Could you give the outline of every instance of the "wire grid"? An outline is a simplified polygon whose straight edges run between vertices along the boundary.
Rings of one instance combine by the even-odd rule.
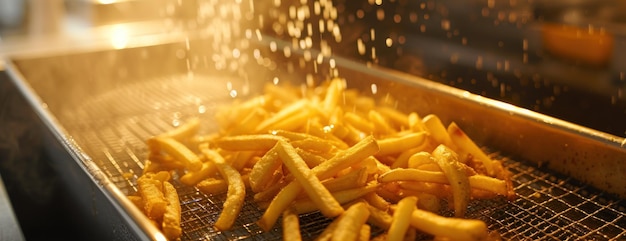
[[[466,217],[480,219],[486,222],[490,230],[497,231],[506,240],[626,240],[626,201],[605,194],[573,179],[516,159],[502,158],[506,167],[513,173],[512,177],[518,197],[513,203],[505,200],[472,201]],[[65,115],[61,122],[85,153],[91,157],[112,182],[126,194],[134,194],[136,190],[135,180],[140,175],[147,151],[145,141],[149,136],[172,129],[172,120],[180,117],[197,115],[197,102],[172,101],[168,108],[157,111],[132,101],[127,101],[126,95],[135,95],[134,92],[119,92],[127,94],[111,96],[86,105],[73,115]],[[225,195],[204,195],[193,187],[174,182],[181,200],[183,240],[281,240],[280,220],[270,232],[263,232],[255,223],[264,211],[254,203],[250,192],[232,231],[217,232],[212,226],[221,211]],[[315,239],[331,221],[318,213],[300,215],[301,231],[304,239]],[[102,115],[102,109],[116,109],[117,104],[124,113],[110,117]],[[179,91],[189,100],[189,93],[195,93],[199,96],[206,96],[206,92],[196,89]],[[180,98],[169,91],[167,95],[160,93],[160,101],[170,101],[166,98]],[[432,239],[427,235],[418,235],[419,240]],[[450,211],[443,210],[443,215],[451,215]],[[220,101],[214,99],[202,101]]]

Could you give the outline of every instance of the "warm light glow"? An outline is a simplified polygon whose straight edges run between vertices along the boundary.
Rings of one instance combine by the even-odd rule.
[[[116,49],[121,49],[126,47],[128,43],[129,37],[129,32],[127,28],[125,26],[121,25],[117,25],[112,27],[110,35],[110,38],[112,46]]]
[[[97,2],[101,4],[111,4],[116,2],[116,0],[98,0]]]

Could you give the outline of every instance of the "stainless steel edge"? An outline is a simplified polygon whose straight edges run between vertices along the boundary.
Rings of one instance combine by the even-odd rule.
[[[92,183],[73,183],[84,189],[90,189],[90,185],[95,186],[100,193],[106,197],[112,207],[123,220],[133,231],[131,234],[137,235],[138,240],[154,240],[163,241],[167,239],[164,236],[135,205],[131,203],[119,189],[102,173],[98,167],[85,152],[81,151],[80,147],[74,142],[61,125],[59,125],[56,119],[47,109],[45,104],[34,92],[10,60],[6,61],[6,71],[20,91],[47,128],[53,133],[54,141],[58,142],[72,158],[71,163],[76,164],[89,179]],[[97,215],[110,215],[108,214],[93,212]]]

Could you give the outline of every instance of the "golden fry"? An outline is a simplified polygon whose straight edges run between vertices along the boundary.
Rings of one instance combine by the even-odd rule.
[[[148,140],[148,144],[153,150],[155,149],[162,150],[170,155],[175,159],[184,163],[188,170],[193,171],[199,171],[202,167],[202,163],[199,157],[193,152],[180,142],[172,138],[166,137],[156,137]]]
[[[331,192],[339,191],[354,188],[365,186],[368,176],[366,168],[360,168],[350,172],[344,175],[334,178],[329,179],[322,181],[322,184]]]
[[[257,221],[257,225],[265,231],[269,231],[275,223],[280,215],[296,198],[301,190],[301,186],[296,182],[292,181],[282,189],[276,195],[269,204],[261,218]]]
[[[333,198],[340,204],[345,204],[361,198],[369,193],[373,193],[377,188],[377,184],[369,184],[368,186],[339,191],[332,193]],[[299,214],[310,213],[319,210],[314,202],[309,199],[303,199],[301,200],[297,200],[292,204],[295,211]]]
[[[456,123],[452,122],[448,127],[447,133],[448,132],[452,142],[460,149],[467,153],[472,154],[473,158],[477,159],[481,161],[489,176],[496,176],[494,164],[492,163],[495,162],[483,152],[458,126]]]
[[[412,133],[400,136],[401,137],[395,137],[383,139],[378,141],[379,146],[380,150],[377,156],[382,156],[392,154],[399,153],[408,149],[418,147],[424,143],[425,139],[425,132],[419,132],[415,133]]]
[[[387,241],[399,241],[404,240],[405,235],[409,227],[410,222],[409,222],[412,212],[415,208],[417,203],[417,198],[412,196],[410,197],[406,197],[399,201],[395,210],[393,214],[393,219],[389,228],[388,232]]]
[[[459,162],[457,154],[444,145],[440,145],[431,153],[435,161],[441,169],[448,180],[448,182],[451,187],[454,204],[455,216],[458,217],[464,217],[467,206],[470,200],[470,183],[469,178],[465,170],[465,166]]]
[[[278,157],[278,154],[275,147],[274,147],[264,154],[259,161],[257,161],[253,167],[249,177],[250,186],[254,192],[258,192],[266,188],[270,184],[273,179],[274,173],[278,170],[281,165],[281,161]]]
[[[203,180],[195,185],[197,189],[201,192],[205,194],[220,194],[224,193],[228,191],[228,183],[225,179],[221,179],[210,178],[208,179]]]
[[[334,217],[340,215],[344,210],[326,188],[322,184],[315,174],[309,169],[304,161],[296,152],[294,148],[288,143],[280,140],[277,145],[277,151],[284,164],[290,171],[312,201],[315,202],[318,207],[325,216],[330,217]]]
[[[217,168],[213,162],[204,162],[201,169],[195,172],[189,171],[179,178],[180,182],[184,184],[189,186],[193,186],[197,184],[204,179],[205,179],[211,176],[217,172]]]
[[[203,145],[201,148],[202,153],[210,160],[214,162],[221,175],[228,183],[227,198],[223,205],[223,209],[214,226],[218,230],[229,230],[232,226],[240,211],[243,205],[245,194],[245,184],[239,172],[226,163],[222,156],[214,150],[208,149],[208,145]]]
[[[180,225],[181,221],[181,209],[180,204],[179,197],[176,190],[174,186],[168,182],[163,182],[163,191],[167,204],[165,211],[163,215],[162,227],[163,233],[169,240],[175,240],[179,238],[182,234],[182,230]]]
[[[276,113],[259,124],[255,130],[255,133],[261,133],[276,129],[281,129],[276,127],[282,122],[294,116],[299,116],[304,110],[308,109],[308,100],[304,99],[293,103]]]
[[[359,202],[349,207],[338,219],[338,223],[332,235],[332,241],[346,241],[357,240],[360,232],[361,227],[365,224],[369,216],[369,211],[365,202]]]
[[[370,240],[371,232],[371,227],[367,224],[363,224],[359,232],[359,236],[357,240],[360,241],[368,241]]]
[[[379,151],[379,147],[377,142],[372,136],[368,136],[353,146],[346,150],[338,152],[334,157],[312,169],[313,172],[321,179],[326,179],[331,177],[335,174],[343,169],[347,168],[364,159],[370,156],[375,154]]]
[[[368,209],[370,213],[368,220],[368,222],[374,225],[383,229],[389,229],[393,220],[393,217],[386,211],[377,208],[369,204],[368,205]]]
[[[295,241],[302,240],[302,238],[300,232],[300,227],[298,215],[290,209],[288,209],[283,212],[282,218],[283,217],[282,221],[283,235],[283,240]]]
[[[422,121],[424,125],[430,134],[430,135],[438,144],[442,144],[451,147],[453,146],[450,136],[446,128],[441,121],[438,116],[431,114],[423,118]]]
[[[139,194],[140,194],[144,204],[144,211],[148,217],[152,219],[156,219],[162,217],[167,205],[167,201],[164,196],[162,189],[162,182],[148,177],[140,177],[137,181]]]
[[[216,146],[222,149],[230,151],[267,151],[273,147],[277,142],[278,140],[282,140],[286,138],[278,136],[269,134],[259,134],[255,135],[247,135],[229,136],[217,139],[215,142]]]
[[[452,218],[443,217],[433,213],[418,209],[412,211],[410,222],[412,227],[432,235],[440,237],[445,237],[457,241],[477,241],[486,239],[488,234],[487,227],[485,223],[479,220]]]

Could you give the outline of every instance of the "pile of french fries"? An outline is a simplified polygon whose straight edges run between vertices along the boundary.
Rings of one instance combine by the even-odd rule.
[[[299,214],[318,212],[333,220],[316,240],[412,240],[419,231],[443,240],[486,240],[490,235],[484,221],[463,218],[471,199],[515,198],[509,174],[499,160],[493,159],[477,146],[454,122],[446,127],[436,115],[428,115],[422,118],[416,113],[404,113],[393,107],[393,100],[388,96],[381,101],[347,88],[345,79],[335,78],[316,87],[284,86],[268,84],[263,95],[220,109],[215,117],[221,129],[218,133],[200,134],[201,120],[194,118],[172,130],[148,139],[149,152],[142,176],[137,179],[138,193],[129,197],[163,232],[168,239],[177,240],[182,232],[180,225],[180,203],[170,181],[175,178],[184,185],[194,186],[201,192],[208,194],[226,194],[223,209],[213,226],[218,231],[231,230],[245,200],[246,192],[254,192],[254,202],[265,210],[256,225],[268,232],[281,222],[284,240],[301,240],[299,221]],[[436,213],[447,203],[454,212],[454,217],[446,217]],[[372,238],[372,225],[386,231]]]

